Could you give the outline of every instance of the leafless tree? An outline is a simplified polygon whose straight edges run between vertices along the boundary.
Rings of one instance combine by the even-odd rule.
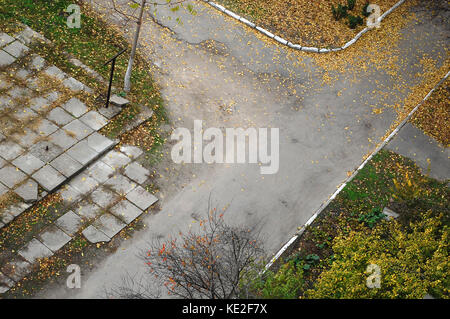
[[[149,248],[142,252],[140,256],[148,267],[149,276],[146,281],[141,279],[137,281],[129,276],[122,286],[109,292],[108,296],[123,298],[155,298],[155,286],[165,287],[168,294],[178,298],[193,299],[224,299],[248,296],[246,292],[247,288],[241,284],[241,280],[260,273],[263,268],[264,251],[260,234],[260,226],[257,222],[250,226],[231,226],[224,221],[223,213],[219,214],[216,209],[208,209],[209,213],[204,219],[198,221],[199,227],[186,233],[180,233],[176,239],[172,238],[166,241],[156,240],[149,243]],[[145,285],[151,281],[153,286]]]

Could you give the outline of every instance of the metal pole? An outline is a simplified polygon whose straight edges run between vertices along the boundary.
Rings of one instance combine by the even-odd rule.
[[[109,84],[107,96],[106,105],[105,107],[108,108],[109,106],[110,97],[112,84],[114,72],[116,58],[115,57],[112,61],[111,71],[110,75],[110,79]]]
[[[109,84],[107,97],[106,104],[106,108],[108,108],[109,104],[111,91],[113,78],[115,65],[116,59],[118,57],[126,51],[126,49],[122,49],[122,50],[105,63],[104,65],[106,65],[112,62],[111,70],[110,75],[110,79]]]

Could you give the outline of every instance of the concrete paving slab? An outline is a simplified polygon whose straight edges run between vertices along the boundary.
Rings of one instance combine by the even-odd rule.
[[[35,71],[40,71],[45,68],[46,63],[45,59],[40,56],[36,54],[33,54],[31,60],[30,64],[28,66],[30,70]]]
[[[61,93],[57,91],[54,91],[49,93],[45,95],[44,94],[44,98],[50,102],[51,103],[55,102],[59,97],[60,97]]]
[[[60,173],[55,169],[49,165],[46,165],[31,176],[46,190],[46,191],[51,192],[64,182],[66,178]]]
[[[88,175],[92,177],[100,183],[104,183],[106,181],[114,175],[114,169],[110,166],[100,161],[97,161],[97,162],[88,168],[87,171]]]
[[[124,195],[128,193],[132,190],[137,186],[135,182],[131,181],[130,179],[125,176],[121,174],[117,174],[112,177],[106,181],[104,185],[112,189],[118,193],[120,195]]]
[[[140,148],[135,146],[129,145],[123,145],[120,147],[120,151],[125,154],[129,157],[133,159],[135,159],[140,156],[143,152]]]
[[[22,80],[25,80],[29,75],[30,77],[31,73],[29,70],[23,69],[19,69],[21,70],[16,71],[15,76],[16,77]]]
[[[0,184],[0,197],[7,193],[9,190],[6,186],[1,183]]]
[[[55,66],[51,66],[45,70],[44,73],[49,76],[56,78],[61,81],[65,79],[67,76],[67,74]]]
[[[30,148],[29,151],[31,154],[38,158],[45,163],[49,163],[65,151],[60,147],[47,140],[44,140],[37,143]]]
[[[8,66],[13,63],[15,62],[16,58],[15,58],[6,52],[2,50],[0,50],[0,67],[4,67]]]
[[[44,162],[30,153],[25,153],[14,160],[12,163],[13,164],[24,172],[28,174],[32,174],[33,173],[37,170],[43,167],[45,164]]]
[[[25,203],[32,203],[38,200],[38,184],[34,181],[30,179],[26,181],[20,186],[13,191],[23,199]]]
[[[39,43],[46,42],[46,40],[44,36],[37,32],[33,30],[27,26],[27,27],[16,35],[15,36],[18,40],[27,45],[34,43]]]
[[[82,164],[75,160],[66,153],[63,153],[51,162],[50,163],[51,166],[57,170],[66,177],[70,177],[83,168]]]
[[[157,198],[152,194],[140,186],[137,186],[136,188],[126,195],[126,198],[135,205],[141,209],[144,210],[148,209],[149,207],[158,201],[158,198]]]
[[[25,128],[24,131],[18,132],[11,135],[12,139],[23,147],[28,148],[35,144],[40,138],[40,137],[37,133],[30,129]]]
[[[49,136],[49,141],[60,147],[64,150],[68,149],[74,145],[78,142],[78,140],[69,135],[64,129],[58,129],[58,130]]]
[[[2,32],[1,34],[0,32],[0,48],[3,47],[12,42],[15,40],[13,37],[7,34]]]
[[[72,98],[64,104],[61,107],[74,116],[78,118],[79,117],[86,113],[88,110],[87,106],[81,101],[76,98]]]
[[[86,125],[82,122],[80,120],[76,119],[63,127],[64,130],[70,135],[78,140],[82,140],[83,139],[92,133],[93,131],[90,127]]]
[[[94,190],[94,189],[98,187],[98,182],[84,172],[72,179],[69,183],[69,185],[73,187],[83,194],[87,194]]]
[[[74,203],[78,201],[82,198],[83,194],[80,191],[68,184],[67,184],[63,186],[59,192],[59,193],[64,201],[68,203]]]
[[[95,111],[88,111],[90,112],[84,114],[80,119],[82,122],[90,127],[94,130],[97,131],[103,127],[108,123],[108,121],[104,116],[99,113]]]
[[[13,84],[10,79],[10,78],[3,74],[0,74],[0,90],[6,91],[6,90],[10,88]]]
[[[42,112],[46,111],[51,104],[52,103],[48,100],[42,97],[35,97],[30,100],[30,108],[37,112]]]
[[[25,85],[30,89],[38,91],[41,87],[40,84],[41,84],[38,77],[34,76],[33,76],[29,78],[24,82],[26,82]]]
[[[104,242],[108,242],[112,239],[110,238],[102,232],[93,226],[91,225],[84,230],[83,231],[82,233],[89,242],[94,243]]]
[[[96,110],[104,116],[109,119],[111,119],[119,113],[121,112],[121,108],[110,104],[108,108],[103,107]]]
[[[32,265],[28,262],[21,258],[17,256],[13,256],[5,265],[2,266],[1,271],[4,274],[16,282],[20,281],[22,279],[28,274],[30,273],[32,269]]]
[[[115,142],[104,136],[96,132],[94,132],[87,138],[88,142],[88,146],[93,149],[99,153],[104,151],[110,147],[115,144]]]
[[[14,216],[4,211],[0,211],[0,221],[5,225],[9,224],[13,219],[14,221]]]
[[[32,264],[40,258],[49,257],[53,255],[53,252],[38,240],[34,238],[22,248],[18,252],[18,254]]]
[[[54,225],[53,225],[46,227],[46,228],[43,232],[38,235],[38,238],[40,241],[42,243],[52,251],[55,252],[59,250],[60,249],[71,240],[71,237],[65,233],[60,229]]]
[[[15,41],[3,48],[3,50],[16,58],[18,58],[24,56],[29,50],[29,48],[20,42],[19,41]]]
[[[63,109],[61,107],[57,107],[53,109],[52,109],[47,116],[47,118],[55,123],[60,126],[63,126],[69,123],[75,119],[75,118]]]
[[[104,213],[106,214],[101,215],[98,219],[94,221],[93,226],[104,233],[106,235],[111,238],[113,237],[125,227],[127,225],[118,218],[108,213]]]
[[[129,100],[126,99],[116,94],[113,94],[110,99],[110,103],[111,103],[116,106],[124,108],[122,107],[124,107],[130,103]]]
[[[125,168],[124,174],[129,178],[139,184],[142,184],[147,180],[150,173],[148,170],[138,163],[137,162],[133,162],[128,165]]]
[[[119,169],[131,162],[131,159],[122,153],[113,150],[109,152],[100,160],[115,169]]]
[[[14,166],[10,165],[7,165],[0,169],[0,182],[10,188],[12,188],[25,180],[27,176],[24,173]]]
[[[57,129],[58,131],[58,126],[46,119],[41,119],[36,129],[37,132],[42,136],[48,136],[55,132]]]
[[[23,202],[16,202],[8,207],[3,211],[8,214],[9,214],[14,217],[17,217],[30,207],[31,207],[31,205]]]
[[[62,216],[55,221],[55,225],[56,225],[63,231],[68,235],[73,237],[75,233],[79,230],[82,225],[82,221],[81,217],[76,214],[72,211],[71,210],[67,212]]]
[[[76,205],[72,210],[79,216],[85,220],[92,220],[96,218],[102,214],[102,208],[97,205],[96,204],[85,199]]]
[[[2,294],[6,292],[11,288],[13,287],[15,283],[11,279],[0,272],[0,294]]]
[[[100,186],[90,194],[92,201],[104,209],[108,208],[113,203],[119,199],[119,195],[118,194],[103,186]]]
[[[0,143],[0,157],[8,161],[12,161],[20,155],[25,151],[20,145],[14,142],[9,140],[6,140]]]
[[[22,122],[25,122],[37,117],[37,113],[30,109],[28,109],[24,108],[26,109],[16,110],[15,110],[9,114],[9,115]]]
[[[19,98],[26,98],[31,96],[32,92],[29,88],[23,87],[14,86],[14,87],[10,89],[7,93],[14,99]]]
[[[127,200],[122,200],[122,201],[118,203],[113,207],[110,210],[110,212],[128,224],[138,217],[144,212]]]
[[[84,89],[84,84],[80,82],[72,77],[69,77],[63,81],[63,85],[69,89],[75,92],[76,92],[80,91]]]
[[[99,153],[88,146],[88,142],[85,138],[85,140],[80,141],[68,150],[67,149],[67,154],[82,164],[85,165],[87,164],[94,159],[99,155]]]

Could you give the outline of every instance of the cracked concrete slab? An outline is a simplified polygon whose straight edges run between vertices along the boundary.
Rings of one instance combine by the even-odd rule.
[[[141,209],[144,210],[148,209],[149,207],[158,201],[158,198],[157,198],[146,190],[140,186],[137,186],[136,188],[126,195],[126,198],[135,205]]]
[[[49,257],[53,255],[53,252],[47,247],[34,237],[30,242],[26,244],[23,248],[18,251],[18,254],[32,264],[33,263],[39,259],[46,257]]]
[[[82,233],[89,242],[94,243],[104,242],[108,242],[112,239],[106,235],[102,232],[93,226],[91,225],[84,229]]]
[[[122,220],[129,224],[143,213],[143,211],[131,203],[130,201],[126,200],[122,200],[110,209],[111,213],[115,215]]]
[[[14,192],[22,198],[25,202],[26,203],[32,203],[38,200],[38,184],[34,181],[30,179],[29,179],[26,181],[20,186],[15,189]]]
[[[59,250],[60,249],[71,240],[71,237],[65,233],[55,225],[53,225],[46,227],[45,230],[38,235],[38,239],[48,248],[52,251],[55,252]]]
[[[49,165],[46,165],[31,176],[48,192],[52,192],[54,190],[65,181],[65,177],[55,169]]]
[[[82,225],[82,221],[81,217],[76,214],[72,211],[71,210],[67,212],[62,216],[55,221],[55,225],[56,225],[68,235],[73,236],[78,232]]]

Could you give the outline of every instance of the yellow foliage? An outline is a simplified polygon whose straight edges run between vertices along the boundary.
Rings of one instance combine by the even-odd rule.
[[[450,264],[448,255],[449,243],[448,227],[441,222],[441,216],[433,217],[427,212],[420,221],[412,224],[410,233],[405,233],[398,222],[385,223],[375,228],[369,235],[362,232],[352,232],[346,236],[337,237],[333,244],[336,259],[328,270],[322,272],[314,288],[308,291],[306,295],[311,298],[421,298],[428,293],[436,297],[448,298],[450,283],[449,278]],[[381,283],[380,288],[367,288],[366,281],[368,277],[366,270],[369,264],[374,264],[380,267]]]

